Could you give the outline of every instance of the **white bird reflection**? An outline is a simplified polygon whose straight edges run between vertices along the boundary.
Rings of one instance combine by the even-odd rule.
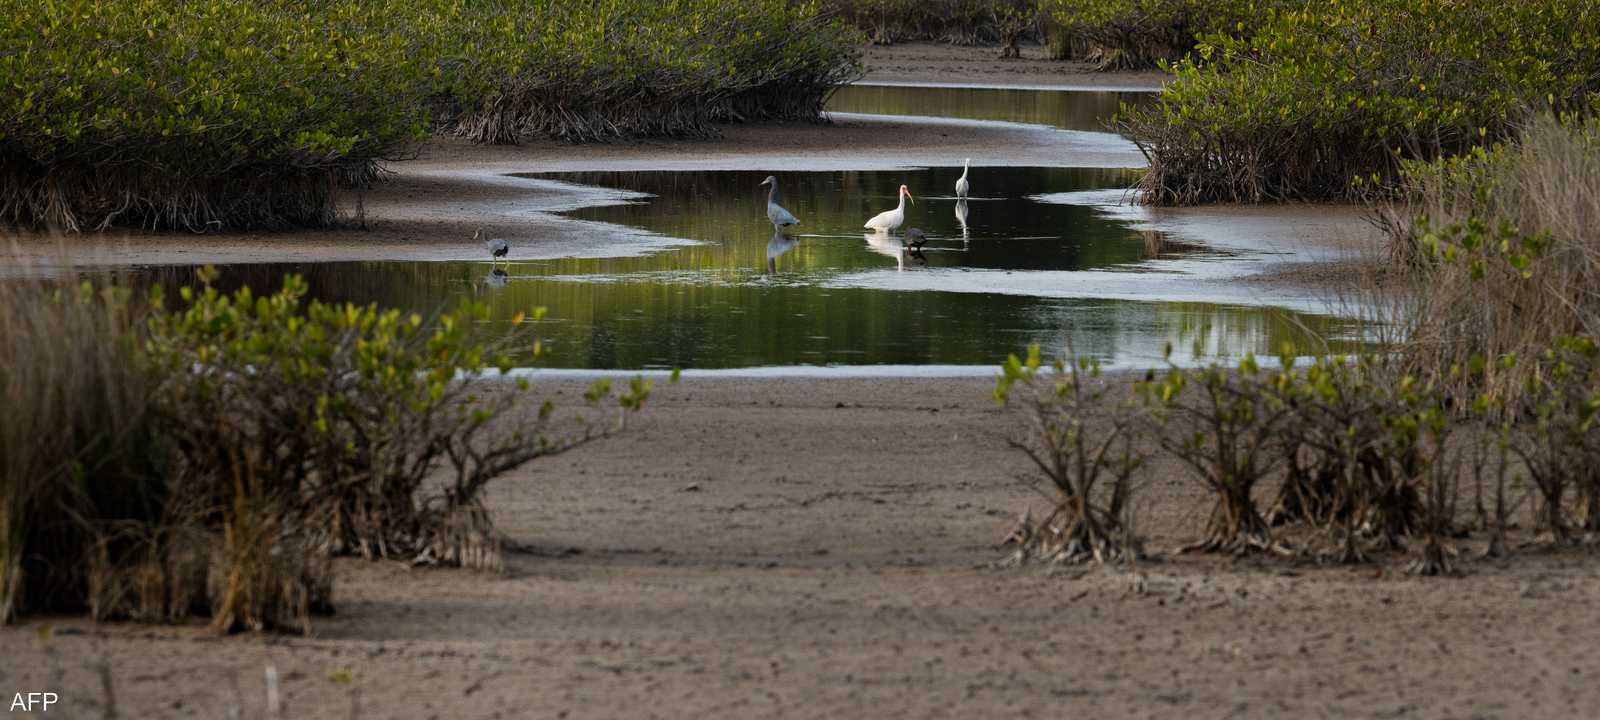
[[[969,211],[967,200],[961,197],[955,204],[955,217],[961,231],[961,235],[963,242],[963,249],[967,248],[969,241],[968,215]]]
[[[919,250],[908,249],[901,239],[883,234],[875,233],[868,233],[864,235],[868,249],[879,254],[895,258],[898,272],[905,270],[908,257],[923,264],[927,263],[926,256]]]
[[[799,245],[797,240],[779,231],[775,231],[767,246],[766,257],[766,270],[769,275],[777,272],[776,265],[777,258],[789,252]]]

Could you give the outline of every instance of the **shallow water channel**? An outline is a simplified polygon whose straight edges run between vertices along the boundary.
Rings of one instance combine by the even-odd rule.
[[[639,255],[518,261],[515,246],[509,262],[378,262],[240,265],[223,268],[223,284],[274,288],[286,271],[303,274],[316,297],[435,312],[470,294],[487,301],[498,324],[539,305],[550,312],[537,328],[546,352],[544,367],[596,369],[681,368],[703,369],[806,365],[991,365],[1035,342],[1127,366],[1158,365],[1168,344],[1180,361],[1278,352],[1286,343],[1305,353],[1356,334],[1349,321],[1271,307],[1271,303],[1173,302],[1159,290],[1192,276],[1197,283],[1240,260],[1235,253],[1172,242],[1082,204],[1064,204],[1059,197],[1127,187],[1136,177],[1124,170],[974,167],[971,200],[959,203],[952,196],[961,158],[938,158],[939,167],[863,172],[779,172],[781,203],[803,221],[786,235],[774,233],[764,214],[766,170],[526,174],[530,181],[596,186],[633,193],[630,200],[566,212],[573,219],[610,224],[671,241],[664,249]],[[939,114],[1097,130],[1126,94],[905,88],[842,89],[831,106],[842,111],[884,114]],[[913,253],[902,245],[903,232],[877,236],[860,227],[867,218],[892,206],[901,183],[914,193],[904,229],[918,226],[930,236],[926,247]],[[161,283],[192,282],[192,267],[149,268]],[[1168,279],[1139,290],[1153,276]]]
[[[832,112],[895,115],[931,116],[1035,124],[1070,130],[1102,132],[1122,104],[1139,105],[1153,103],[1158,94],[1151,92],[1087,91],[1046,91],[1026,89],[942,87],[921,87],[894,85],[851,85],[838,89],[829,101],[826,109]]]

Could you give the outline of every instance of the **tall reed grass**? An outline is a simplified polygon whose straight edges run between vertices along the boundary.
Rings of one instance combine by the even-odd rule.
[[[132,548],[118,537],[124,526],[152,521],[162,512],[162,480],[169,458],[149,407],[155,381],[138,360],[140,314],[125,291],[106,286],[61,284],[38,280],[9,280],[0,284],[0,406],[6,408],[0,422],[0,622],[22,611],[72,610],[84,607],[90,560],[95,555],[119,559]]]
[[[1408,165],[1400,199],[1382,206],[1392,264],[1416,269],[1420,282],[1406,334],[1405,353],[1415,367],[1447,378],[1451,368],[1481,368],[1481,373],[1458,373],[1451,382],[1464,398],[1482,392],[1498,400],[1513,400],[1542,369],[1540,358],[1560,338],[1572,336],[1600,337],[1600,119],[1570,116],[1564,121],[1547,114],[1531,117],[1512,140],[1459,158]]]

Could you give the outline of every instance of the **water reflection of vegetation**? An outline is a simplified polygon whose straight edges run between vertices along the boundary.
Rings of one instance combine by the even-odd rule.
[[[1031,343],[1060,348],[1070,343],[1080,354],[1113,362],[1143,364],[1159,361],[1163,346],[1171,342],[1178,358],[1277,353],[1286,342],[1301,352],[1321,350],[1323,337],[1352,336],[1354,324],[1321,316],[1199,303],[1063,300],[1003,295],[837,289],[784,281],[795,274],[783,267],[803,244],[780,259],[778,273],[763,279],[761,265],[750,267],[750,282],[740,284],[637,281],[619,277],[608,282],[549,279],[529,273],[530,265],[514,264],[502,289],[488,286],[488,263],[346,263],[231,266],[224,271],[223,285],[273,286],[286,271],[304,273],[315,297],[431,312],[448,307],[463,294],[476,293],[490,305],[493,322],[508,322],[517,313],[541,306],[551,309],[540,329],[550,367],[587,368],[689,367],[710,368],[799,364],[988,364]],[[154,279],[169,285],[194,281],[191,267],[152,271]],[[1334,350],[1351,350],[1351,344],[1334,342]]]
[[[1123,102],[1142,107],[1153,102],[1157,94],[1148,92],[1072,92],[1006,89],[939,88],[858,85],[850,85],[837,90],[826,105],[827,111],[876,114],[933,116],[1029,123],[1083,131],[1108,131],[1108,123]]]

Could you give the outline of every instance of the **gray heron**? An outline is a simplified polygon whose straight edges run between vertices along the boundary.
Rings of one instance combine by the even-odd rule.
[[[778,204],[778,183],[775,176],[768,176],[761,184],[769,187],[767,203],[767,215],[776,230],[781,230],[782,228],[799,224],[799,220],[792,214]]]

